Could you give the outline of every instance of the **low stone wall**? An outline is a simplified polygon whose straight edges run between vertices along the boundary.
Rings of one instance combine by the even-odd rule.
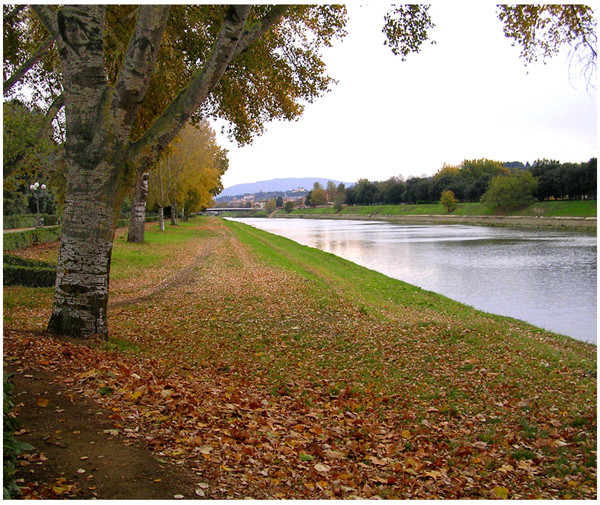
[[[274,217],[283,218],[333,219],[350,220],[377,220],[408,224],[456,224],[490,226],[508,226],[534,228],[552,228],[577,229],[593,231],[597,231],[597,217],[543,217],[521,216],[483,216],[435,215],[400,215],[396,216],[375,214],[369,215],[335,214],[308,214],[304,215],[279,213]]]

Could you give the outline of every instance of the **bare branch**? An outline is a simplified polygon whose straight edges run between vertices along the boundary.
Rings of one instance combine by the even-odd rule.
[[[116,80],[111,109],[115,127],[115,131],[123,140],[127,139],[133,121],[147,90],[158,53],[160,45],[169,14],[169,6],[143,5],[138,8],[139,12],[137,22],[126,53],[124,61]]]
[[[27,60],[14,72],[12,76],[3,83],[3,94],[6,94],[12,87],[16,83],[23,78],[26,73],[44,56],[49,52],[53,44],[54,40],[53,36],[47,37],[33,55]]]

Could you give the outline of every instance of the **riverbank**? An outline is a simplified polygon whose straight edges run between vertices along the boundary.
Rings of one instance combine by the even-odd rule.
[[[203,217],[159,234],[150,224],[146,245],[127,244],[123,236],[117,239],[113,256],[109,318],[110,340],[85,346],[51,337],[42,331],[51,311],[51,288],[4,288],[5,365],[51,370],[75,401],[84,396],[94,401],[124,440],[142,443],[159,460],[189,471],[197,493],[187,495],[186,472],[180,472],[184,498],[352,498],[568,498],[591,499],[596,498],[596,347],[547,332],[513,319],[490,315],[358,266],[342,259],[238,223]],[[56,244],[20,252],[46,261],[56,256]],[[61,476],[65,485],[78,478],[83,498],[93,484],[83,478],[95,473],[86,467],[86,474]],[[22,467],[23,476],[49,464],[40,458],[41,465]]]
[[[538,228],[551,228],[593,231],[597,231],[597,201],[563,201],[539,202],[524,209],[512,212],[508,215],[494,215],[484,205],[477,203],[462,203],[449,215],[441,204],[397,205],[345,206],[338,212],[332,207],[323,207],[296,209],[288,214],[281,210],[271,217],[289,218],[343,219],[354,220],[378,220],[406,224],[458,224],[484,226],[504,226]]]
[[[285,218],[357,220],[373,220],[384,221],[401,224],[456,224],[480,226],[503,226],[537,228],[547,228],[592,231],[597,231],[597,217],[542,217],[520,216],[501,216],[483,215],[479,216],[463,215],[389,215],[374,213],[369,215],[345,213],[344,214],[318,213],[303,214],[299,212],[288,214],[279,212],[272,217]]]

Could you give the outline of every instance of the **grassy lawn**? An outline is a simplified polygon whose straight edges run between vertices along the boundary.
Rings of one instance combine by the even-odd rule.
[[[49,313],[51,291],[29,288],[4,288],[5,355],[58,366],[75,385],[116,415],[122,429],[137,429],[164,458],[197,470],[208,497],[221,499],[238,497],[314,499],[331,498],[572,498],[591,499],[596,497],[596,347],[554,334],[513,319],[488,314],[335,257],[240,223],[202,217],[163,234],[150,232],[144,245],[132,245],[119,238],[114,245],[112,296],[126,301],[129,293],[153,295],[109,310],[110,340],[84,347],[37,335],[14,335],[13,329],[40,329]],[[184,270],[189,273],[167,289],[158,289],[166,276],[176,276]]]

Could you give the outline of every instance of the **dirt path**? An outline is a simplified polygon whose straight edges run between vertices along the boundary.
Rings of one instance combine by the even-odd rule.
[[[35,449],[20,458],[16,476],[24,498],[61,499],[189,499],[198,498],[203,494],[192,472],[161,459],[151,452],[146,444],[137,437],[128,436],[119,423],[108,418],[106,410],[79,391],[68,389],[55,370],[32,369],[21,365],[19,359],[8,357],[5,361],[5,372],[14,374],[16,412],[22,427],[17,438],[32,445]],[[188,267],[176,271],[172,276],[146,290],[143,295],[126,298],[110,304],[111,308],[133,305],[168,292],[191,282],[195,269],[212,250],[212,241],[208,240]]]
[[[20,461],[16,476],[26,498],[129,499],[172,499],[179,495],[187,499],[197,497],[192,476],[187,474],[185,469],[156,459],[141,442],[126,436],[98,405],[74,391],[68,390],[56,377],[56,373],[48,370],[34,370],[12,366],[14,377],[18,418],[22,426],[18,439],[29,443],[35,448]]]

